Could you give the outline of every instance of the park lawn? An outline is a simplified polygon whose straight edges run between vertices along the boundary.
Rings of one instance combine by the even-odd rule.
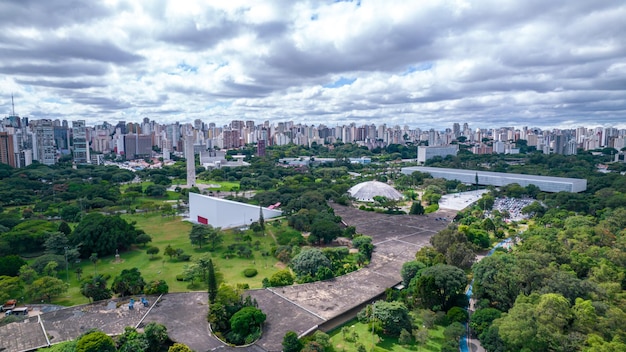
[[[232,191],[230,190],[234,188],[239,188],[240,186],[239,182],[222,181],[208,180],[204,180],[198,179],[197,182],[198,184],[207,185],[211,184],[214,185],[218,185],[221,187],[212,187],[206,188],[209,190]]]
[[[204,286],[197,285],[190,288],[189,282],[177,281],[176,276],[182,274],[185,266],[205,255],[212,258],[218,271],[222,275],[224,282],[229,284],[246,283],[252,288],[262,288],[262,278],[269,277],[281,268],[275,258],[261,256],[261,251],[269,251],[274,242],[271,236],[252,236],[253,242],[257,240],[261,242],[259,250],[253,249],[253,257],[224,259],[222,255],[228,245],[235,242],[233,234],[229,231],[224,233],[224,243],[214,252],[210,252],[205,244],[202,249],[191,245],[188,236],[192,226],[189,222],[184,221],[179,217],[164,217],[159,213],[123,214],[124,220],[136,222],[136,227],[143,230],[152,237],[152,241],[145,246],[135,247],[127,251],[120,252],[120,262],[116,262],[114,255],[100,258],[96,266],[85,258],[79,263],[69,268],[69,281],[70,285],[68,292],[54,299],[54,303],[66,306],[89,303],[88,299],[80,294],[79,281],[74,271],[77,265],[83,269],[82,276],[93,275],[97,269],[97,274],[110,275],[108,286],[125,269],[138,268],[146,282],[159,279],[166,280],[170,292],[184,292],[194,290],[204,290]],[[191,262],[181,262],[164,255],[163,251],[168,244],[175,248],[183,249],[185,253],[191,255]],[[259,271],[254,278],[247,278],[242,274],[245,268],[255,268]],[[154,258],[145,253],[146,247],[155,246],[161,250]],[[65,268],[59,268],[59,276],[62,280],[66,280]]]
[[[415,343],[405,346],[399,344],[397,338],[381,335],[373,335],[367,324],[361,323],[354,319],[345,324],[329,332],[331,339],[332,345],[336,351],[349,352],[357,352],[356,342],[362,343],[367,351],[391,351],[395,352],[416,351],[440,351],[444,339],[443,334],[444,328],[436,325],[433,329],[429,329],[429,338],[424,345],[419,346]],[[353,330],[358,336],[355,341],[346,341],[343,336],[342,329],[344,326],[348,326],[350,330],[350,334]]]

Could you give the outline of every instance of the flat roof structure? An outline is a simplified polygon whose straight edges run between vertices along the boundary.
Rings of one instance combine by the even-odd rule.
[[[401,169],[401,173],[409,175],[416,171],[429,174],[436,178],[443,178],[447,180],[457,180],[464,183],[471,184],[477,183],[481,185],[503,186],[516,183],[523,187],[525,187],[531,184],[537,186],[541,191],[548,192],[560,192],[562,191],[575,193],[585,191],[587,187],[587,180],[583,179],[556,177],[507,173],[459,169],[428,167],[415,166],[417,167],[406,167]]]

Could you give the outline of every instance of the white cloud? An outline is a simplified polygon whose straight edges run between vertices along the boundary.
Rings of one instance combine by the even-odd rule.
[[[10,0],[0,3],[0,111],[10,113],[10,95],[14,92],[19,113],[37,118],[87,118],[93,123],[114,119],[138,120],[145,116],[161,121],[191,121],[197,117],[222,124],[232,119],[277,120],[291,119],[310,123],[370,122],[408,124],[425,128],[446,127],[453,122],[510,122],[519,125],[569,126],[574,123],[623,124],[626,107],[626,41],[622,40],[626,29],[626,4],[609,0],[501,1],[490,0],[476,1],[452,0],[424,1],[381,0],[363,1],[300,1],[252,2],[241,0],[220,1],[210,5],[205,1],[101,1],[85,6],[83,2]]]

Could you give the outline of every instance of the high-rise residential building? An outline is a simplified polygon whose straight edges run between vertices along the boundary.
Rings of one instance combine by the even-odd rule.
[[[455,138],[457,138],[461,135],[461,131],[460,124],[458,123],[454,123],[453,126],[452,132]]]
[[[567,141],[565,136],[561,134],[556,134],[554,137],[554,141],[553,152],[556,154],[564,154],[565,149],[565,145]]]
[[[147,157],[150,157],[152,152],[152,136],[147,135],[130,134],[132,135],[125,135],[123,139],[124,148],[124,153],[127,159],[129,160]]]
[[[8,134],[8,132],[0,132],[0,163],[7,164],[13,167],[17,167],[15,156],[13,137],[12,135]]]
[[[37,121],[34,131],[33,142],[33,159],[36,160],[45,165],[52,165],[56,164],[56,150],[54,142],[54,132],[52,120],[46,119],[42,119]]]
[[[266,149],[265,140],[258,140],[257,145],[257,155],[260,157],[264,157],[266,154]]]
[[[58,126],[53,126],[54,139],[55,145],[58,151],[63,154],[68,154],[70,149],[70,130],[66,127],[61,126],[60,120]]]
[[[125,134],[127,133],[126,122],[124,121],[119,121],[116,126],[116,129],[119,128],[121,134]]]
[[[72,121],[72,135],[73,157],[74,162],[78,164],[85,164],[91,162],[89,145],[89,141],[87,133],[87,128],[84,120]]]
[[[187,182],[187,186],[192,187],[196,185],[195,157],[194,146],[194,140],[193,135],[187,134],[184,139],[185,143],[185,156],[186,160]]]
[[[438,144],[437,132],[433,129],[430,129],[428,133],[428,146],[437,146]]]
[[[241,146],[240,139],[240,135],[238,130],[225,130],[222,132],[223,144],[223,148],[227,149],[234,148],[238,148]]]

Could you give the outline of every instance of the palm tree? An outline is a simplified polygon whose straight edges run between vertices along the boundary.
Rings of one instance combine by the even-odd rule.
[[[94,265],[94,275],[97,275],[97,268],[98,254],[93,252],[89,258],[89,259]]]

